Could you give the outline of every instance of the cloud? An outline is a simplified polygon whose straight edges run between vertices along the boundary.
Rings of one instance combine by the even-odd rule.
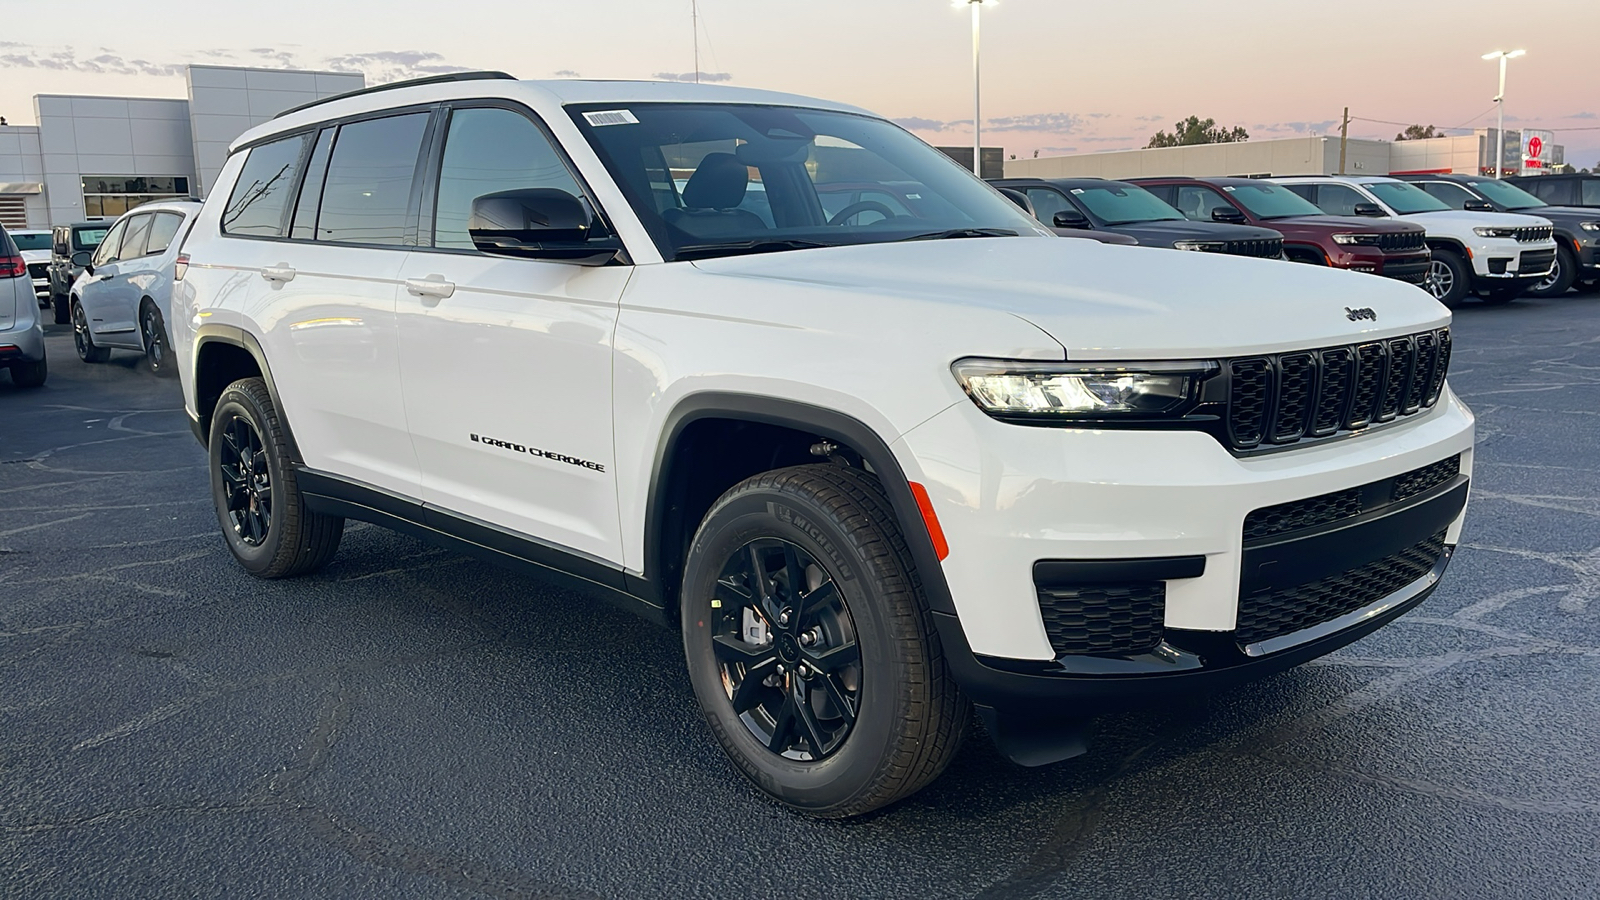
[[[683,73],[657,72],[651,77],[658,80],[686,82],[693,82],[697,81],[695,72]],[[714,83],[721,82],[727,82],[732,80],[731,74],[723,72],[702,72],[698,72],[698,81],[703,83],[708,82]]]
[[[913,116],[912,117],[897,118],[890,120],[902,127],[914,131],[942,131],[947,130],[949,123],[942,121]]]
[[[1570,119],[1593,120],[1599,118],[1600,116],[1593,112],[1589,112],[1585,112],[1577,113],[1566,116],[1565,118]]]
[[[8,49],[20,49],[24,52],[0,52],[0,68],[25,68],[105,74],[170,76],[182,74],[184,66],[178,63],[168,64],[153,63],[142,59],[128,59],[113,53],[102,53],[88,57],[81,57],[72,49],[45,51],[25,45],[7,42],[4,47]]]
[[[336,71],[363,72],[370,83],[383,83],[433,75],[470,71],[468,67],[448,63],[443,55],[431,51],[402,50],[398,51],[378,51],[348,54],[324,60],[323,65]]]
[[[1075,131],[1082,125],[1082,117],[1068,113],[1045,113],[1018,116],[998,117],[986,120],[985,129],[1007,132],[1029,132],[1068,133]]]
[[[581,77],[579,72],[568,69],[563,69],[553,73],[556,78],[574,78]]]
[[[1166,116],[1157,115],[1137,116],[1134,121],[1141,123],[1151,123],[1165,121]]]
[[[186,65],[192,62],[241,59],[253,65],[274,68],[322,69],[364,73],[371,84],[453,72],[468,71],[468,67],[454,65],[437,52],[412,50],[389,50],[353,53],[325,58],[308,58],[295,49],[266,47],[230,49],[222,48],[202,50],[178,60],[156,61],[122,56],[113,52],[83,53],[72,47],[50,48],[4,41],[0,46],[0,69],[36,69],[104,74],[170,76],[182,75]]]

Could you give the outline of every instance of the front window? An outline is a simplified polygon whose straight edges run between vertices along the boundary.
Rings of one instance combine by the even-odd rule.
[[[1092,215],[1112,226],[1154,221],[1181,220],[1185,218],[1181,213],[1141,187],[1108,181],[1105,185],[1100,185],[1072,188],[1071,193]]]
[[[1447,211],[1450,207],[1414,185],[1406,182],[1374,182],[1366,185],[1367,189],[1397,213],[1403,215],[1426,212]]]
[[[1323,211],[1297,194],[1271,183],[1253,183],[1244,185],[1230,185],[1223,188],[1234,200],[1258,218],[1265,220],[1298,216],[1317,216],[1324,215]]]
[[[953,161],[898,127],[870,116],[813,109],[741,104],[613,104],[568,108],[575,122],[590,142],[666,259],[689,259],[745,252],[884,242],[917,238],[1041,235],[1041,226]]]
[[[1470,186],[1488,199],[1509,210],[1514,211],[1544,207],[1548,204],[1531,194],[1513,185],[1498,180],[1469,181]]]
[[[11,236],[19,251],[35,251],[51,249],[52,244],[50,235],[46,233],[22,234],[11,232]]]
[[[1587,206],[1600,206],[1600,179],[1584,179],[1581,184],[1581,200],[1580,205]]]
[[[186,199],[190,191],[189,179],[183,176],[84,175],[80,178],[85,212],[87,216],[117,217],[142,204],[159,200]]]
[[[1427,193],[1439,199],[1454,208],[1465,209],[1468,202],[1482,199],[1465,188],[1457,184],[1448,182],[1425,182],[1418,185]]]

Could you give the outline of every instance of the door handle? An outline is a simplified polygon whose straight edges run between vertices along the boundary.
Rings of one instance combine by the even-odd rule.
[[[445,299],[452,296],[456,288],[454,283],[446,281],[439,275],[430,275],[424,278],[409,278],[404,281],[406,290],[413,295],[425,298]]]
[[[260,276],[270,282],[286,283],[295,279],[296,269],[285,264],[274,266],[261,267]]]

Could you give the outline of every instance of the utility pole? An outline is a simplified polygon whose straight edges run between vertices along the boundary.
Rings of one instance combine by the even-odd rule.
[[[1349,108],[1345,106],[1341,126],[1339,167],[1338,172],[1341,175],[1346,174],[1346,160],[1349,119]]]
[[[973,126],[974,130],[974,148],[973,171],[977,177],[982,178],[981,157],[981,129],[980,52],[980,14],[983,0],[977,0],[970,2],[972,21],[974,108]]]
[[[693,37],[694,55],[694,81],[696,84],[700,83],[700,70],[698,48],[698,13],[697,0],[691,0]]]

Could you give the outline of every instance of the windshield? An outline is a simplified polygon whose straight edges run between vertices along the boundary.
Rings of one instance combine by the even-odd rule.
[[[1326,215],[1323,211],[1302,197],[1274,184],[1266,183],[1254,183],[1246,185],[1228,185],[1222,189],[1231,194],[1234,200],[1243,206],[1259,219],[1283,218],[1297,216],[1317,216]]]
[[[1401,182],[1373,182],[1364,185],[1368,190],[1400,215],[1437,211],[1449,211],[1451,207],[1412,184]]]
[[[675,104],[569,107],[573,120],[584,133],[667,260],[811,247],[885,242],[915,238],[1045,235],[1041,225],[943,154],[893,124],[867,116],[812,109],[742,104]]]
[[[1084,186],[1070,189],[1070,193],[1093,215],[1111,226],[1153,221],[1184,220],[1183,214],[1140,186],[1109,181],[1103,185]]]
[[[74,248],[78,250],[95,250],[104,239],[109,230],[109,226],[103,227],[80,229],[74,229],[72,233]]]
[[[21,233],[11,232],[10,235],[20,251],[35,251],[51,249],[52,243],[49,233]]]
[[[1502,181],[1489,180],[1467,182],[1470,186],[1486,198],[1509,210],[1520,210],[1547,206],[1548,204],[1522,189]]]

